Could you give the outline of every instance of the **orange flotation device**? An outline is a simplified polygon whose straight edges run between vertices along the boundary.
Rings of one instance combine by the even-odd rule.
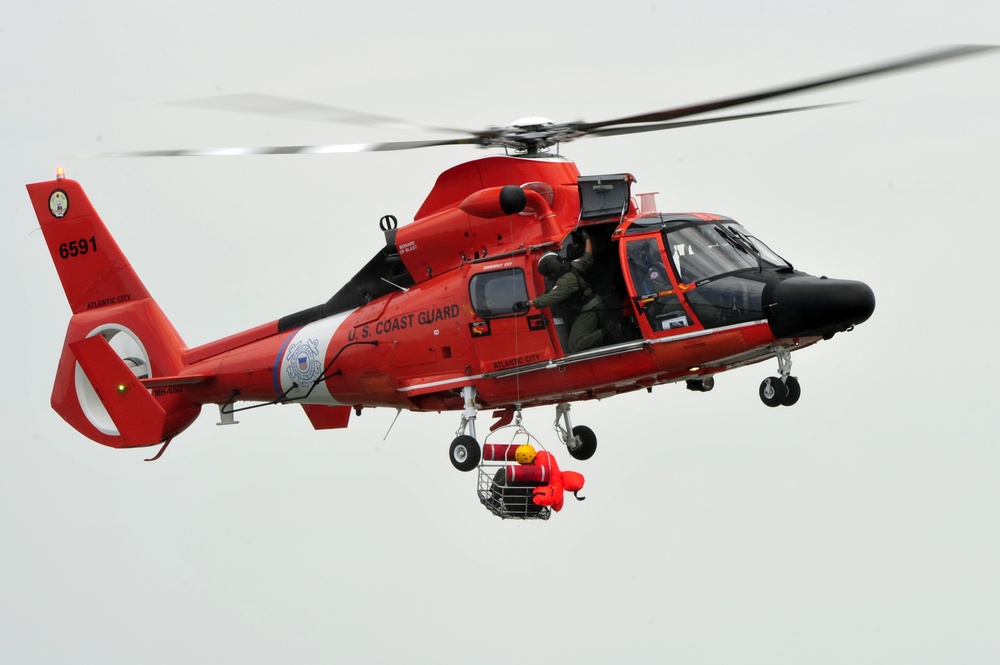
[[[536,455],[532,465],[544,468],[543,476],[549,478],[549,484],[534,489],[533,503],[540,506],[549,506],[557,512],[563,507],[565,492],[575,493],[581,490],[585,482],[582,474],[571,471],[561,471],[554,457],[546,451],[540,451]],[[579,501],[584,498],[576,496]]]

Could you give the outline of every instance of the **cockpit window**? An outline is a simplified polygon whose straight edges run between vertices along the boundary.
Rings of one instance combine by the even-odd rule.
[[[763,261],[778,269],[792,269],[792,265],[757,238],[749,234],[740,224],[734,223],[727,223],[723,225],[728,229],[742,236],[748,240],[760,255]]]
[[[715,224],[698,224],[667,232],[667,250],[671,255],[680,283],[691,283],[750,268],[758,268],[759,264],[753,249],[748,247],[730,232]]]
[[[654,333],[689,327],[692,323],[674,291],[656,238],[640,238],[627,241],[627,259],[634,289],[636,306],[639,312],[645,315]]]

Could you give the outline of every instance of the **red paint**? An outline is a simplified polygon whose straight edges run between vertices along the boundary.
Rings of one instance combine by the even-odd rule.
[[[474,279],[484,284],[497,275],[523,275],[526,300],[540,295],[546,284],[535,268],[542,253],[559,248],[580,223],[579,172],[571,161],[490,157],[459,165],[443,173],[410,224],[399,227],[395,240],[399,255],[415,283],[337,317],[279,333],[276,320],[190,350],[152,298],[113,239],[78,183],[64,179],[28,185],[29,194],[72,311],[52,396],[52,406],[72,427],[99,443],[116,447],[151,445],[175,436],[192,422],[204,404],[226,404],[238,408],[249,402],[299,401],[317,429],[346,427],[352,407],[389,407],[429,411],[462,410],[461,388],[475,385],[479,408],[507,408],[518,402],[525,407],[609,396],[683,378],[696,366],[705,375],[770,357],[774,340],[766,323],[706,332],[683,296],[696,286],[671,282],[692,325],[680,330],[656,331],[628,298],[623,299],[623,314],[636,317],[639,332],[648,343],[568,364],[549,309],[489,316],[475,309]],[[105,373],[88,360],[77,369],[77,353],[98,348],[81,342],[107,326],[126,329],[140,341],[148,357],[147,398],[135,402],[148,412],[163,410],[163,423],[147,428],[105,426],[125,418],[119,409],[93,416],[107,390],[79,395],[81,375],[100,382],[121,374],[121,365]],[[553,191],[551,204],[534,190],[526,190],[527,207],[522,214],[503,215],[494,202],[501,187],[543,182]],[[624,262],[629,226],[637,215],[634,204],[605,234],[619,246],[607,260]],[[286,358],[294,340],[318,344],[323,357]],[[325,370],[323,381],[295,388],[290,378],[315,366]],[[626,288],[634,290],[628,270],[621,268]],[[700,219],[717,220],[719,216],[699,213]],[[489,300],[483,291],[480,308]],[[108,359],[103,347],[96,356]],[[802,346],[818,340],[800,339]]]

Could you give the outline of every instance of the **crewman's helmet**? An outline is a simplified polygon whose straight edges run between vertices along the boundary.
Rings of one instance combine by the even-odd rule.
[[[534,461],[536,454],[535,448],[529,444],[522,444],[515,450],[515,459],[520,464],[530,464]]]
[[[563,260],[556,252],[548,252],[539,259],[538,268],[539,273],[548,278],[553,279],[559,276],[563,270]]]

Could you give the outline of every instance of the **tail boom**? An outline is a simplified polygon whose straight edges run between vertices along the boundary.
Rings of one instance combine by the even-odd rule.
[[[189,350],[142,282],[94,208],[78,182],[61,178],[26,186],[72,313],[56,373],[51,400],[52,408],[78,432],[103,445],[122,448],[156,445],[177,435],[196,419],[204,404],[231,404],[241,401],[301,403],[315,429],[346,428],[352,406],[367,395],[352,395],[346,404],[331,393],[327,380],[341,373],[325,374],[344,348],[348,357],[355,351],[340,326],[347,314],[319,320],[298,328],[284,328],[278,320]]]

